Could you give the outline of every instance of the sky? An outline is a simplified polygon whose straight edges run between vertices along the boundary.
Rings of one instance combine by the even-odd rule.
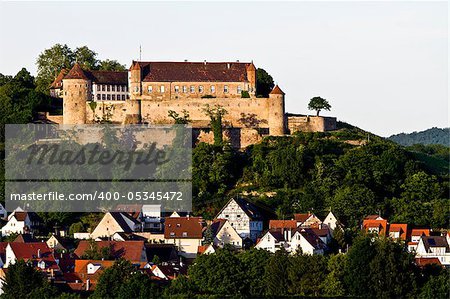
[[[16,74],[23,66],[36,75],[36,58],[45,49],[57,43],[66,44],[73,49],[85,45],[98,53],[99,59],[116,59],[129,67],[132,60],[139,58],[139,47],[142,46],[142,60],[155,61],[253,61],[257,67],[265,69],[286,94],[286,111],[291,113],[314,114],[306,109],[310,98],[320,96],[328,100],[333,108],[320,114],[336,117],[340,120],[382,136],[405,132],[419,131],[433,127],[448,127],[448,2],[356,2],[89,2],[0,2],[0,74]]]

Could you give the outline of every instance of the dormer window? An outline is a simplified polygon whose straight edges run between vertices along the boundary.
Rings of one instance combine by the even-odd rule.
[[[183,237],[187,237],[188,233],[187,235],[187,232],[183,232],[182,235]]]
[[[170,232],[170,236],[175,236],[175,233],[174,232]]]

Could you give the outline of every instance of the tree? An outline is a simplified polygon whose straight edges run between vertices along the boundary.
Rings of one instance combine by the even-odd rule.
[[[116,60],[111,60],[108,59],[100,61],[98,68],[99,70],[112,71],[126,71],[127,69],[125,65],[121,64]]]
[[[73,52],[67,45],[56,44],[49,49],[45,49],[38,57],[36,62],[37,66],[37,73],[36,82],[38,90],[44,93],[48,93],[50,85],[52,82],[63,68],[70,69],[73,64],[75,56]]]
[[[280,296],[287,295],[290,284],[287,274],[290,266],[290,262],[288,254],[283,248],[274,253],[267,262],[265,272],[264,279],[266,286],[266,295],[273,296]]]
[[[268,97],[274,86],[274,81],[271,75],[267,73],[264,69],[260,68],[259,67],[256,71],[256,93],[258,97]]]
[[[9,266],[4,279],[4,283],[2,287],[3,292],[2,298],[12,299],[23,298],[35,298],[31,295],[39,293],[39,297],[44,298],[49,298],[56,293],[54,288],[50,287],[44,275],[40,272],[34,269],[34,267],[19,259],[15,264]]]
[[[255,297],[264,296],[266,287],[264,278],[267,260],[271,257],[269,252],[265,250],[260,250],[252,248],[252,249],[244,251],[238,256],[245,270],[244,283],[248,291],[247,295],[253,296]]]
[[[222,127],[222,120],[223,116],[227,114],[227,112],[222,106],[218,105],[214,107],[210,107],[207,103],[203,109],[203,111],[210,119],[210,125],[214,135],[214,145],[217,146],[222,146],[223,144]]]
[[[183,109],[182,114],[183,112],[183,116],[180,116],[180,114],[173,110],[169,110],[168,112],[168,116],[173,119],[174,119],[175,124],[186,124],[190,122],[189,116],[189,112],[187,110]]]
[[[93,292],[92,298],[117,298],[120,293],[122,285],[130,278],[135,269],[132,264],[128,261],[122,259],[115,261],[114,265],[104,271],[100,277],[94,293]]]
[[[430,278],[423,287],[419,295],[419,299],[448,299],[450,294],[450,270],[446,269],[441,271],[440,275],[431,276]]]
[[[140,299],[155,298],[159,298],[159,291],[156,285],[152,282],[148,276],[142,273],[138,272],[132,272],[129,277],[120,287],[117,297],[119,299],[126,299],[131,298]]]
[[[73,51],[75,61],[77,62],[85,69],[93,70],[98,68],[99,61],[97,59],[97,53],[86,46],[82,46],[75,49],[74,53]]]
[[[315,110],[317,113],[317,115],[318,117],[321,110],[325,110],[329,111],[331,109],[331,105],[328,102],[328,101],[320,97],[313,97],[310,101],[308,105],[308,109],[311,110]]]

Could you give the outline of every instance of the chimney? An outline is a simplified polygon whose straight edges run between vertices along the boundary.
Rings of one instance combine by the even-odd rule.
[[[230,69],[230,63],[227,63],[227,68]]]
[[[37,258],[41,258],[41,252],[39,248],[37,251]]]
[[[89,291],[90,287],[90,279],[87,279],[86,282],[86,291]]]
[[[292,233],[291,229],[288,229],[287,232],[287,237],[288,235],[287,241],[290,241],[292,236],[291,235],[291,231]]]
[[[205,61],[204,59],[204,65],[208,64],[207,63],[206,59]]]

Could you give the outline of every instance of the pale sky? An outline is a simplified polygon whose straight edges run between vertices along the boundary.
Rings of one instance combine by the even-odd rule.
[[[39,53],[57,43],[68,44],[70,48],[86,45],[98,53],[100,59],[116,59],[129,67],[131,60],[139,58],[139,45],[142,45],[142,59],[154,61],[204,61],[254,61],[255,65],[268,71],[286,94],[286,112],[314,114],[306,109],[309,99],[315,96],[326,98],[332,106],[332,110],[322,114],[332,116],[382,136],[403,132],[419,131],[435,126],[448,128],[448,2],[226,2],[171,2],[167,3],[147,2],[77,2],[0,2],[0,74],[16,74],[23,66],[36,75],[35,61]]]

